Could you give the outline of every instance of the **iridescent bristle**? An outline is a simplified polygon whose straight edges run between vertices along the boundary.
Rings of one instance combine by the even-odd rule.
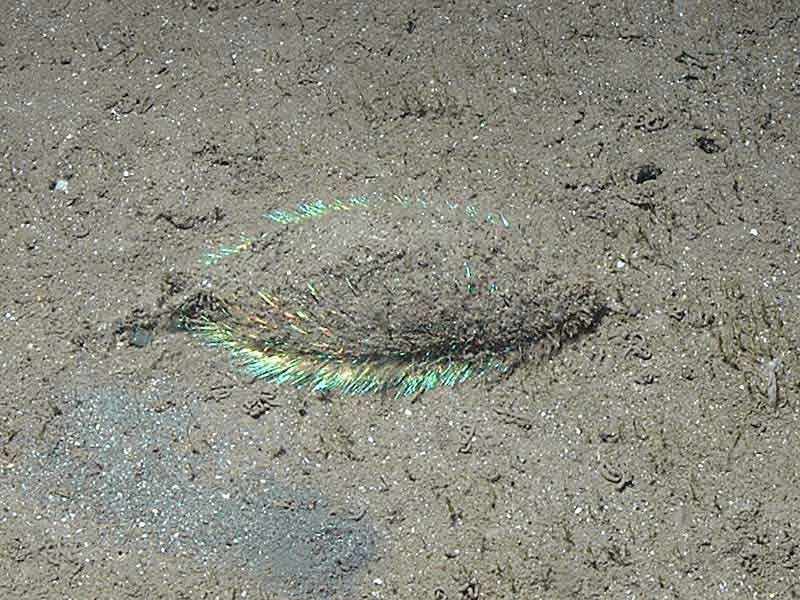
[[[474,362],[457,358],[457,354],[438,356],[425,351],[382,355],[353,355],[346,352],[325,352],[308,348],[304,350],[283,348],[279,345],[266,346],[258,341],[258,337],[245,332],[244,328],[233,323],[202,318],[190,328],[204,336],[210,345],[225,348],[239,366],[254,377],[278,384],[289,384],[322,392],[335,391],[356,395],[395,390],[398,396],[409,395],[441,386],[452,387],[483,374],[489,367],[503,371],[505,366],[495,361]]]
[[[375,208],[396,206],[408,208],[415,205],[421,208],[427,208],[431,202],[421,197],[413,199],[396,195],[387,197],[380,194],[367,195],[329,201],[319,200],[297,203],[293,209],[286,210],[278,209],[265,214],[264,218],[273,223],[284,225],[292,225],[301,223],[310,219],[319,218],[336,212],[354,210],[366,210]],[[215,251],[205,253],[203,258],[205,266],[210,266],[250,248],[256,240],[243,234],[239,243],[231,246],[221,246]],[[465,216],[472,219],[478,219],[482,213],[476,206],[469,204],[461,204],[448,201],[445,206],[448,210],[456,213],[460,212]],[[510,223],[501,212],[485,212],[482,217],[486,223],[499,224],[505,228],[511,228]]]

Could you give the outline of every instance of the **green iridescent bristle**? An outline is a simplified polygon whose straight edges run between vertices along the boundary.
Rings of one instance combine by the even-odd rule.
[[[243,235],[241,237],[240,243],[230,246],[221,246],[216,252],[208,252],[203,255],[205,265],[208,266],[212,265],[228,257],[239,253],[249,248],[254,241],[254,239]]]
[[[323,200],[298,203],[294,208],[287,210],[278,209],[265,214],[264,218],[273,223],[284,225],[295,225],[311,219],[324,217],[336,212],[358,210],[366,210],[384,207],[398,206],[407,208],[415,206],[426,208],[431,204],[429,200],[419,197],[412,199],[395,195],[387,197],[379,194],[373,194],[329,201]],[[216,251],[204,253],[203,259],[206,266],[211,266],[229,257],[240,253],[250,248],[256,239],[242,234],[240,243],[229,246],[220,246]],[[478,219],[482,214],[475,205],[456,203],[447,201],[446,208],[452,212],[459,212],[472,219]],[[500,225],[510,229],[510,223],[501,212],[487,212],[483,213],[483,220],[487,223]]]
[[[338,391],[348,394],[357,395],[396,390],[398,395],[408,395],[442,386],[453,387],[483,373],[488,365],[474,365],[470,362],[447,356],[432,356],[428,353],[422,352],[411,355],[359,356],[310,351],[289,350],[279,347],[261,347],[243,338],[235,328],[211,321],[195,325],[195,329],[203,334],[211,345],[226,348],[236,363],[253,376],[278,384],[288,383],[297,387],[306,387],[315,391]],[[502,371],[502,364],[496,367]]]
[[[361,353],[336,346],[336,334],[303,310],[287,310],[278,298],[260,290],[257,294],[263,303],[261,312],[246,313],[238,306],[217,307],[214,317],[202,315],[186,320],[187,328],[202,335],[209,345],[226,349],[236,364],[250,375],[277,384],[287,384],[320,392],[335,391],[356,395],[394,390],[399,395],[410,395],[440,386],[453,387],[492,369],[502,372],[507,369],[500,361],[484,359],[467,361],[457,347],[424,349],[411,352]],[[286,343],[286,333],[301,337],[305,342]],[[312,284],[308,284],[309,296],[318,298],[318,293]],[[314,340],[312,332],[320,334]]]

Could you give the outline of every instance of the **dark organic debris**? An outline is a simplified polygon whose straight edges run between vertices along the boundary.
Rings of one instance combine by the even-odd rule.
[[[695,143],[697,147],[707,154],[713,154],[719,152],[721,149],[720,145],[712,138],[704,136],[698,137]]]
[[[648,181],[656,180],[663,172],[659,167],[651,164],[647,164],[639,167],[636,173],[632,178],[636,184],[642,184]]]

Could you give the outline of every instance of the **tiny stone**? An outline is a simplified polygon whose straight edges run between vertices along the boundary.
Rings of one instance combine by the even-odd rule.
[[[129,340],[131,345],[139,348],[143,348],[152,342],[153,338],[153,332],[138,326],[136,326],[131,332]]]

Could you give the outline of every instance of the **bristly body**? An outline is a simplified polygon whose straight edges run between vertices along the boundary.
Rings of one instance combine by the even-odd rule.
[[[375,196],[330,202],[321,201],[267,214],[274,226],[268,235],[207,255],[216,291],[184,316],[186,325],[213,345],[226,348],[238,364],[258,378],[317,390],[361,394],[391,390],[402,396],[441,386],[453,386],[489,372],[504,373],[527,359],[549,354],[567,339],[595,324],[602,313],[602,304],[588,282],[563,276],[544,265],[552,261],[557,235],[535,226],[540,235],[532,238],[531,222],[522,228],[504,214],[482,210],[475,205]]]

